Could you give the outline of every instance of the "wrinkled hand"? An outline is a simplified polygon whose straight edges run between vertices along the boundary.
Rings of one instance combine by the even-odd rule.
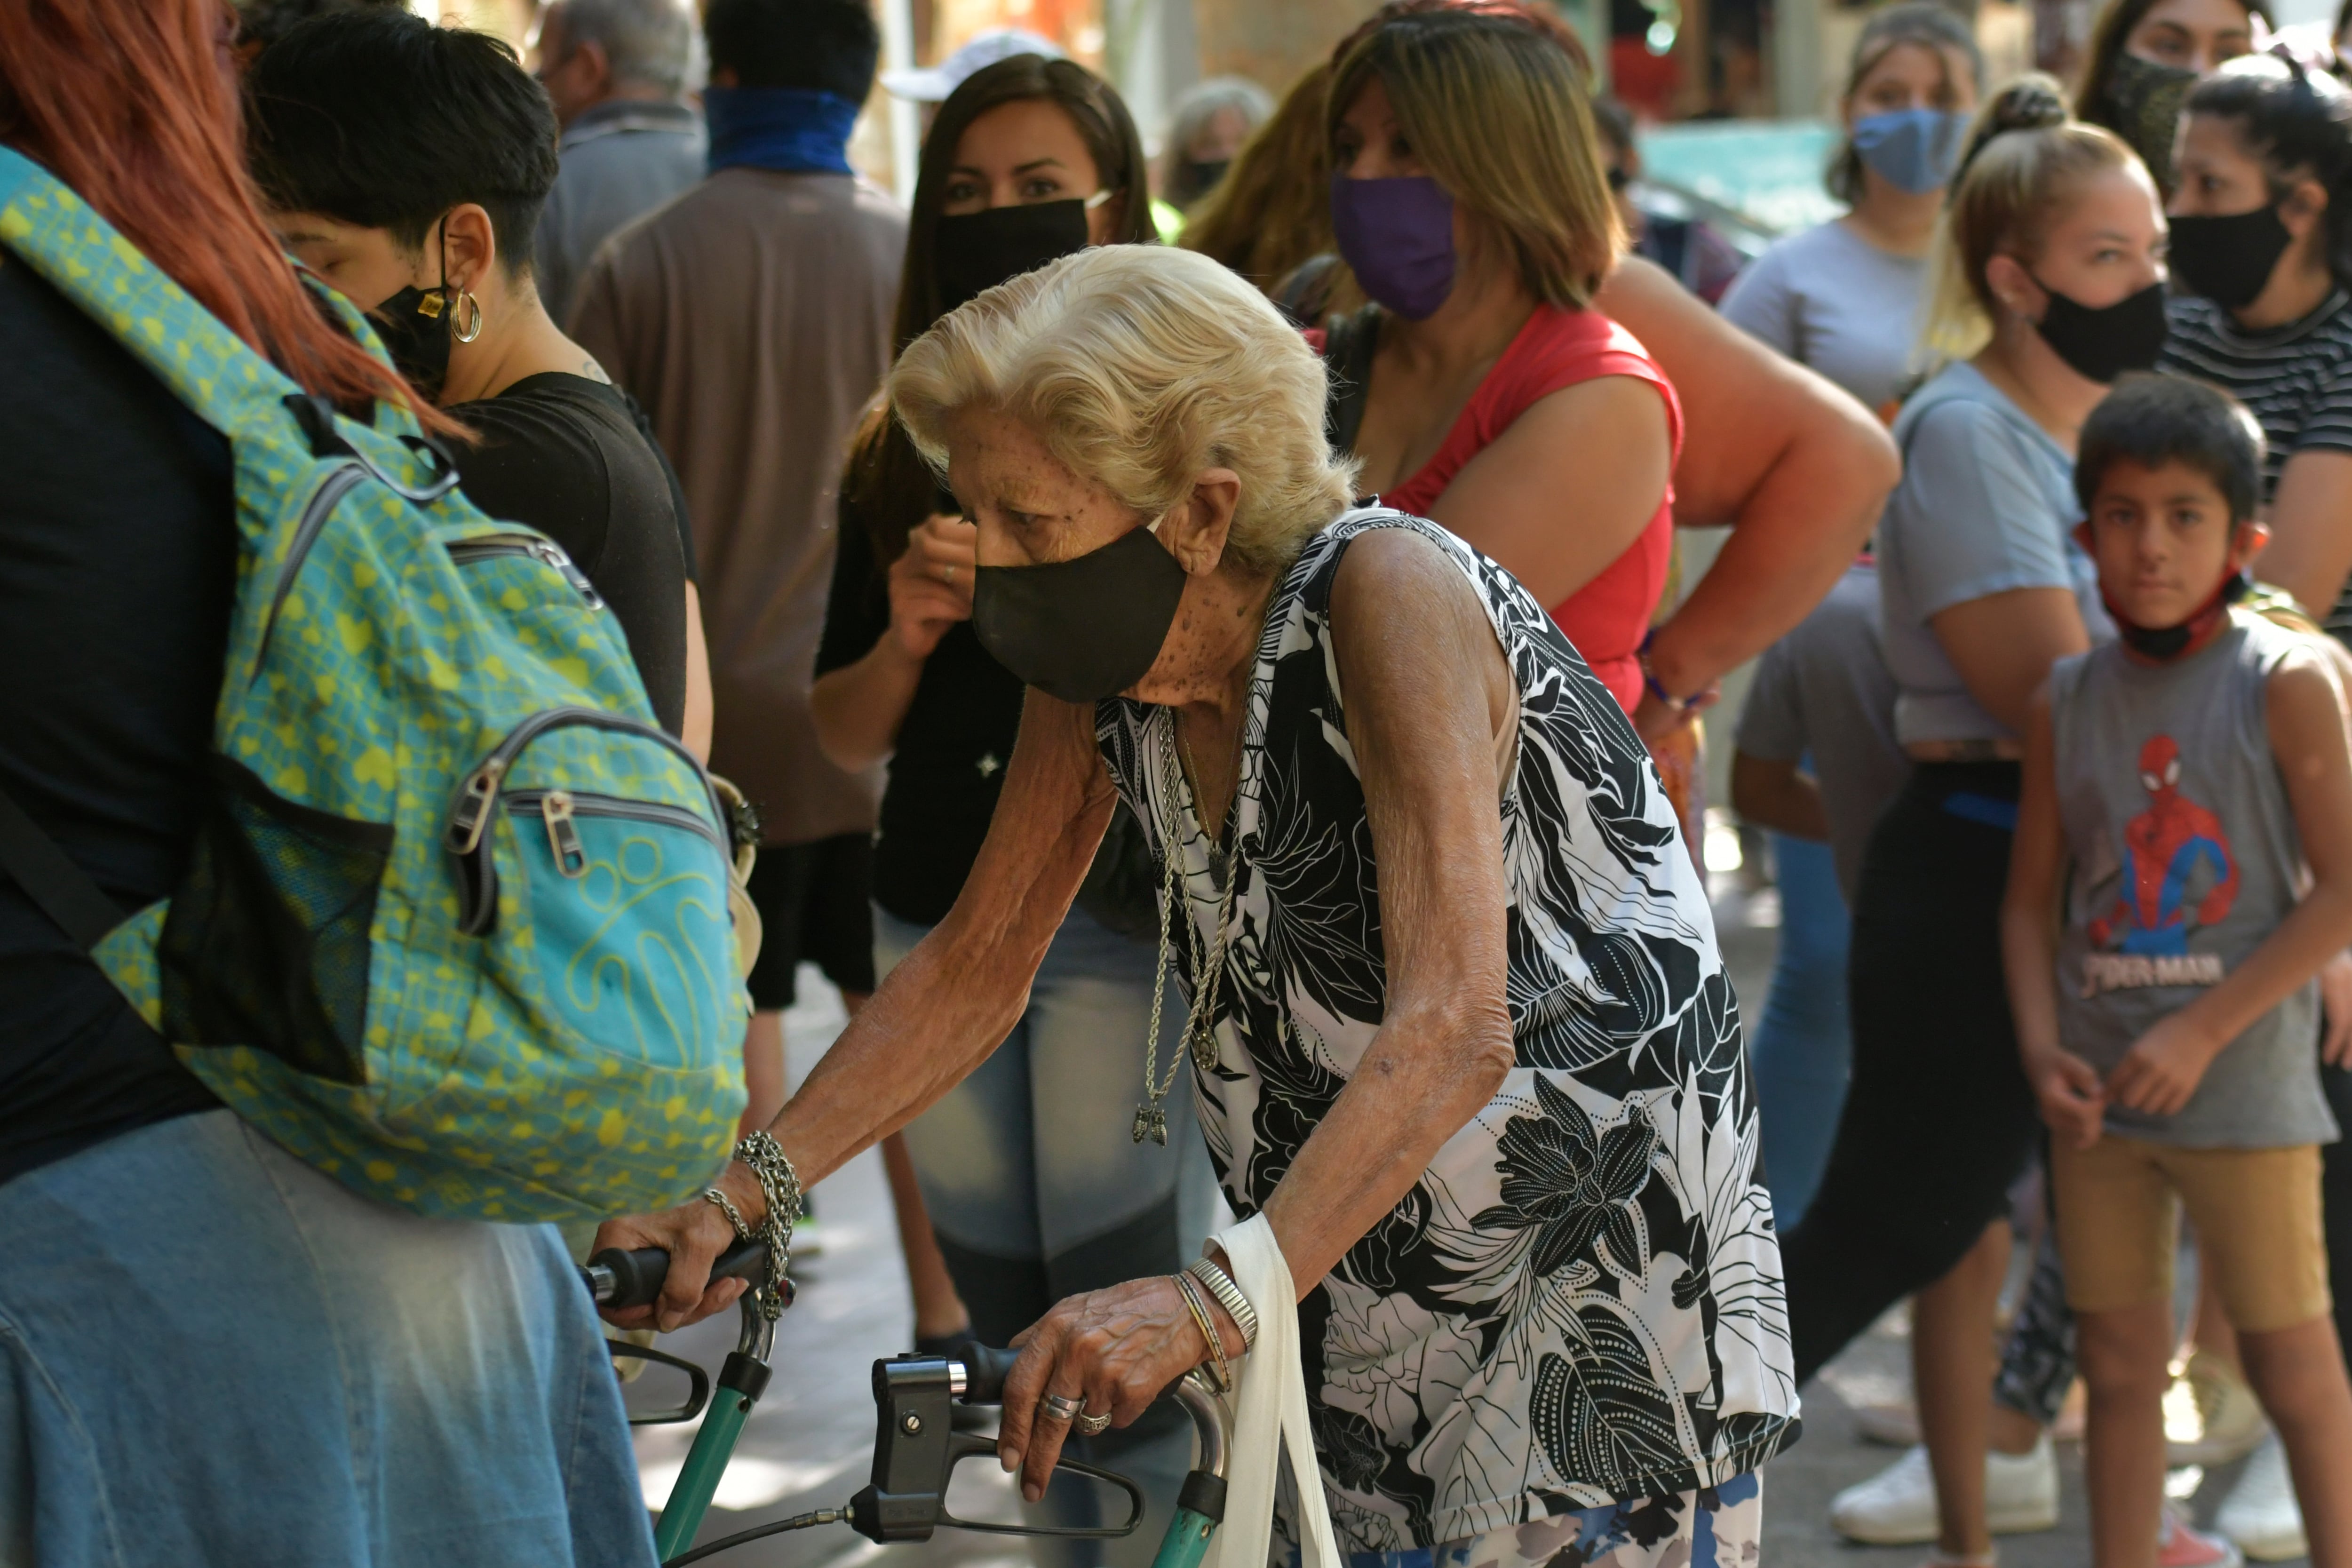
[[[1129,1426],[1172,1382],[1209,1357],[1209,1348],[1172,1279],[1160,1275],[1066,1299],[1012,1342],[1023,1353],[1005,1382],[998,1457],[1007,1471],[1020,1470],[1024,1499],[1038,1500],[1074,1423],[1042,1415],[1040,1405],[1046,1393],[1085,1401],[1085,1415],[1110,1414],[1115,1428]],[[1213,1302],[1210,1310],[1231,1354],[1239,1354],[1240,1334]]]
[[[2148,1115],[2172,1116],[2186,1107],[2211,1060],[2224,1043],[2211,1040],[2178,1013],[2166,1016],[2146,1032],[2109,1076],[2106,1092],[2116,1103]]]
[[[2317,976],[2326,1025],[2323,1037],[2322,1058],[2328,1065],[2339,1068],[2352,1067],[2352,951],[2338,954],[2322,968]]]
[[[907,548],[891,565],[886,577],[891,613],[891,632],[908,657],[926,659],[953,624],[970,618],[976,557],[977,528],[962,520],[938,513],[911,530]]]
[[[600,1226],[592,1249],[659,1247],[668,1252],[671,1259],[660,1298],[652,1306],[604,1311],[605,1320],[625,1328],[653,1327],[666,1332],[706,1318],[734,1303],[751,1287],[742,1279],[709,1280],[709,1269],[720,1253],[738,1239],[730,1223],[718,1206],[698,1196],[687,1204],[661,1213],[610,1219]],[[765,1213],[764,1197],[755,1176],[740,1162],[731,1161],[715,1184],[726,1192],[751,1226],[760,1226]]]
[[[1717,703],[1721,695],[1719,683],[1711,683],[1678,707],[1666,703],[1646,687],[1632,717],[1638,735],[1646,743],[1653,743],[1696,723],[1701,714]]]
[[[2082,1058],[2063,1050],[2053,1050],[2027,1063],[2027,1075],[2036,1095],[2044,1121],[2053,1134],[2083,1151],[2094,1147],[2102,1133],[2106,1094],[2096,1071]]]

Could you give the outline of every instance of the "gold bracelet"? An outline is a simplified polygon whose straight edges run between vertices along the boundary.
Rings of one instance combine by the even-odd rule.
[[[1230,1367],[1218,1333],[1197,1286],[1187,1275],[1180,1272],[1171,1277],[1203,1336],[1213,1362],[1213,1371],[1208,1372],[1213,1392],[1222,1394],[1230,1392],[1234,1385]]]

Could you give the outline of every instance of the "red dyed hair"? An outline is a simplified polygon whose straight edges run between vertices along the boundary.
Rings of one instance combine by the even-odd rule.
[[[308,391],[350,406],[382,398],[405,405],[431,429],[457,427],[322,314],[260,216],[242,160],[238,110],[228,49],[232,19],[218,0],[0,0],[0,140],[44,165],[232,331]]]

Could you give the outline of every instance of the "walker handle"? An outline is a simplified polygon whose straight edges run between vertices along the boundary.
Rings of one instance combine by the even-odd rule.
[[[598,1306],[618,1310],[651,1304],[659,1297],[670,1262],[669,1252],[657,1247],[631,1250],[607,1248],[595,1254],[579,1272]],[[759,1279],[764,1272],[768,1254],[764,1241],[740,1239],[728,1247],[713,1263],[709,1279]]]

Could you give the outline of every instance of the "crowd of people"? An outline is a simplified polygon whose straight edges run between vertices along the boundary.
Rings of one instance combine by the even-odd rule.
[[[31,1563],[653,1562],[604,1333],[675,1329],[778,1283],[710,1279],[732,1242],[819,1243],[803,1192],[879,1143],[926,1353],[1020,1341],[996,1443],[1036,1527],[1097,1525],[1089,1494],[1044,1486],[1066,1451],[1135,1476],[1153,1506],[1124,1542],[1040,1541],[1040,1557],[1142,1568],[1189,1464],[1189,1426],[1156,1395],[1188,1372],[1229,1390],[1266,1316],[1297,1316],[1239,1375],[1301,1379],[1315,1453],[1271,1527],[1294,1563],[1652,1565],[1755,1559],[1768,1462],[1800,1436],[1800,1389],[1891,1307],[1910,1303],[1913,1407],[1866,1414],[1913,1446],[1832,1506],[1841,1531],[1989,1568],[1995,1536],[2055,1522],[2054,1425],[2084,1388],[2094,1552],[2102,1568],[2229,1568],[2242,1554],[2352,1566],[2352,89],[2242,0],[2109,0],[2079,83],[1994,79],[1965,16],[1929,0],[1877,8],[1853,44],[1827,185],[1845,212],[1756,257],[1638,202],[1639,131],[1540,0],[1391,0],[1284,91],[1218,78],[1178,102],[1155,157],[1115,88],[1041,37],[988,32],[931,68],[887,74],[866,0],[551,0],[529,68],[505,41],[360,0],[0,0],[0,433],[17,458],[1,552],[0,1056],[0,1560]],[[279,1140],[247,1116],[259,1055],[297,1064],[325,1107],[411,1047],[466,1080],[484,1012],[391,1006],[366,962],[463,910],[468,936],[521,919],[533,875],[595,898],[659,879],[576,823],[695,814],[540,787],[460,835],[515,753],[464,779],[426,777],[424,742],[357,755],[320,676],[278,740],[320,768],[380,769],[385,798],[457,795],[446,898],[367,868],[395,826],[332,816],[215,723],[274,637],[366,652],[381,630],[305,584],[382,568],[311,548],[335,500],[278,512],[283,429],[368,468],[384,531],[495,519],[516,640],[428,677],[455,689],[537,659],[586,689],[607,646],[636,680],[610,710],[731,784],[751,866],[734,889],[749,1023],[724,1039],[725,1168],[666,1170],[647,1214],[572,1201],[559,1229]],[[1748,663],[1728,804],[1770,835],[1782,918],[1776,973],[1745,1033],[1706,899],[1701,718]],[[2166,1405],[2184,1352],[2206,1459],[2253,1455],[2209,1534],[2165,1500]],[[916,187],[903,205],[854,172],[848,142],[877,83],[923,106]],[[610,1244],[671,1253],[661,1300],[598,1324],[570,1263]],[[851,1021],[804,1083],[786,1083],[782,1022],[804,963],[841,991]],[[613,1096],[580,1156],[687,1148],[689,1100]],[[272,938],[223,961],[187,934],[197,889]],[[667,997],[658,966],[584,932],[574,965]],[[367,1109],[398,1151],[458,1139],[455,1114]],[[2194,1237],[2200,1304],[2175,1333],[2174,1252]],[[1685,581],[1682,530],[1728,529],[1711,567]],[[2015,1237],[2035,1259],[1997,1339]],[[215,387],[286,389],[224,418]]]

